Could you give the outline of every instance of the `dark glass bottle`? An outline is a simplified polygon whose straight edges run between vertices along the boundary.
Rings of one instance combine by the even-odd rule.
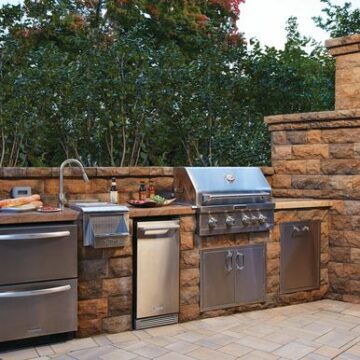
[[[147,194],[145,183],[146,182],[142,181],[140,182],[139,191],[139,200],[146,200]]]

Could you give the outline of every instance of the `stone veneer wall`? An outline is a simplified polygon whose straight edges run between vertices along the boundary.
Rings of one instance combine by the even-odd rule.
[[[326,43],[332,55],[336,56],[336,111],[313,113],[272,116],[264,118],[270,129],[272,140],[272,164],[275,174],[271,180],[275,197],[321,198],[335,200],[331,213],[329,278],[331,287],[329,297],[347,301],[360,302],[360,34],[348,37],[330,40]]]
[[[78,287],[78,330],[77,335],[81,337],[88,336],[104,332],[119,332],[131,329],[132,297],[132,240],[130,236],[124,247],[105,249],[95,249],[83,246],[81,236],[78,243],[79,272]]]
[[[129,199],[137,197],[137,193],[140,181],[143,180],[147,182],[152,178],[158,191],[171,191],[173,187],[173,168],[169,167],[132,167],[134,168],[109,167],[85,168],[90,180],[87,184],[82,179],[80,169],[67,167],[65,171],[64,189],[69,199],[89,198],[96,199],[103,201],[109,201],[109,192],[111,185],[111,178],[116,176],[119,195],[119,202],[125,202]],[[33,168],[0,168],[0,197],[8,197],[10,189],[15,186],[31,186],[33,192],[42,195],[42,199],[47,202],[56,203],[59,190],[59,168]]]

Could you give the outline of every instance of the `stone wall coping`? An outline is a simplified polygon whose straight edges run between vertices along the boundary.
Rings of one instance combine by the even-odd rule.
[[[154,176],[158,177],[165,176],[173,176],[173,167],[86,167],[85,169],[89,177],[106,177],[104,178],[113,177],[150,177]],[[0,170],[0,178],[59,178],[59,167],[2,167]],[[81,177],[81,170],[77,167],[66,167],[63,174],[67,177]]]
[[[300,113],[279,115],[267,116],[264,119],[265,123],[269,125],[278,124],[294,123],[305,122],[320,121],[343,120],[348,119],[356,120],[360,120],[360,109],[352,109],[350,110],[344,110],[328,111],[318,112]]]
[[[173,167],[87,167],[85,169],[89,177],[92,178],[127,177],[173,177]],[[59,167],[0,167],[0,178],[16,178],[20,179],[29,178],[59,178]],[[64,173],[66,177],[81,177],[81,172],[79,168],[75,168],[67,167]],[[272,167],[261,167],[264,175],[269,176],[273,175],[274,171]]]
[[[352,35],[329,39],[325,41],[325,46],[329,49],[336,47],[346,46],[349,45],[353,44],[360,43],[360,34],[356,34]]]
[[[306,199],[286,198],[276,198],[274,199],[275,205],[275,210],[297,209],[314,208],[329,208],[333,206],[332,201],[328,200],[310,199]]]

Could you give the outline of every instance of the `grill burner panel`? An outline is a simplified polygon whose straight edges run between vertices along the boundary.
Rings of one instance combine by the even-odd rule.
[[[206,236],[229,233],[256,232],[266,231],[270,229],[274,221],[274,214],[273,205],[270,203],[268,207],[258,206],[260,204],[250,204],[256,206],[245,207],[240,210],[233,207],[205,209],[203,207],[198,213],[198,234],[201,236]]]
[[[266,231],[272,227],[274,220],[274,206],[272,202],[270,186],[259,168],[247,167],[225,167],[201,168],[188,167],[184,168],[176,168],[174,172],[175,188],[178,200],[197,205],[197,233],[201,236],[236,233]]]

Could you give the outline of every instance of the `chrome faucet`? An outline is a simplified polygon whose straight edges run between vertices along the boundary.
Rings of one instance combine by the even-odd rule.
[[[85,182],[89,182],[89,180],[84,168],[82,164],[79,160],[75,159],[67,159],[61,164],[60,168],[59,195],[59,200],[58,207],[62,210],[64,210],[65,205],[67,202],[64,192],[64,183],[63,185],[64,179],[64,170],[65,166],[72,163],[77,165],[81,169],[83,178]]]

